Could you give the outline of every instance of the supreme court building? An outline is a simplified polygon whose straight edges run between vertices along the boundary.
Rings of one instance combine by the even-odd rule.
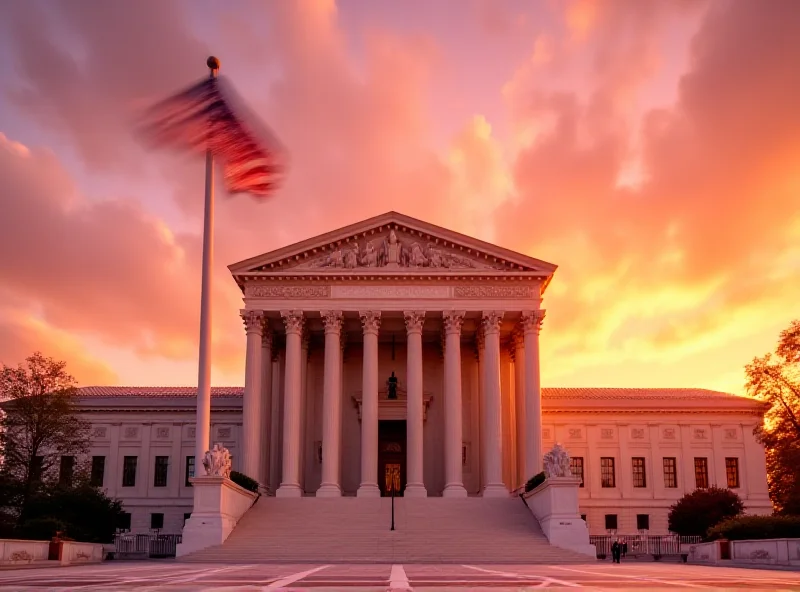
[[[93,456],[109,456],[102,482],[112,495],[120,497],[133,515],[132,530],[147,530],[148,516],[160,513],[162,529],[178,531],[192,504],[190,477],[195,469],[195,449],[220,442],[232,451],[234,469],[258,480],[266,492],[279,496],[379,496],[385,493],[386,473],[399,468],[403,496],[508,496],[542,469],[542,455],[558,441],[571,453],[573,471],[581,476],[581,509],[592,533],[666,532],[666,509],[686,492],[713,484],[735,488],[751,512],[769,513],[764,451],[752,434],[764,411],[763,404],[748,398],[700,389],[641,389],[541,388],[539,347],[545,313],[541,300],[557,266],[392,212],[229,266],[244,296],[243,318],[246,343],[245,388],[212,388],[209,425],[195,425],[195,388],[91,387],[81,389],[81,407],[95,425]]]

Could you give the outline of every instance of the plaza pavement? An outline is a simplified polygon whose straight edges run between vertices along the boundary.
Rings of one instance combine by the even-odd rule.
[[[447,565],[255,565],[186,564],[168,561],[111,562],[101,564],[60,568],[33,568],[5,569],[0,572],[0,591],[50,590],[55,591],[92,591],[181,592],[185,591],[246,592],[282,590],[324,592],[339,590],[350,592],[423,592],[465,590],[517,591],[539,589],[583,588],[587,590],[673,590],[704,589],[800,591],[800,571],[712,567],[679,564],[635,563],[616,565],[607,562],[565,566]]]

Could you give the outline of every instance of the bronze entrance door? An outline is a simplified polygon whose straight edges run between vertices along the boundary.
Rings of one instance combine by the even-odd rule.
[[[406,482],[406,420],[388,420],[379,422],[378,482],[382,496],[392,495],[386,485],[391,482],[392,476],[399,469],[400,479],[400,490],[395,492],[395,496],[402,496]]]

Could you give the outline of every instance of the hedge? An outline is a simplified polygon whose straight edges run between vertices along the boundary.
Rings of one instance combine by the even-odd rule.
[[[731,540],[758,540],[778,538],[800,538],[800,516],[773,516],[743,515],[725,520],[708,530],[707,536],[708,540],[724,539]]]
[[[547,479],[543,471],[530,478],[527,482],[525,486],[525,491],[526,493],[531,491],[537,487]]]
[[[258,482],[250,477],[242,473],[235,471],[231,471],[230,476],[231,481],[232,481],[243,488],[252,492],[258,492]]]

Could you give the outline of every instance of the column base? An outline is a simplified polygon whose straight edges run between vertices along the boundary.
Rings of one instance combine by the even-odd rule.
[[[443,493],[443,497],[450,498],[464,498],[468,497],[467,492],[463,484],[459,483],[453,483],[445,486]]]
[[[300,484],[281,484],[276,491],[276,497],[283,498],[298,498],[303,496],[303,492],[299,485]]]
[[[340,486],[337,484],[329,484],[322,484],[316,493],[316,497],[341,497],[342,494]]]
[[[509,492],[505,485],[501,484],[488,484],[484,486],[483,493],[483,497],[488,498],[492,498],[509,497]]]
[[[405,488],[403,492],[403,497],[408,498],[424,498],[428,497],[428,493],[423,484],[419,483],[407,483]]]
[[[381,497],[381,493],[379,488],[377,484],[364,484],[362,483],[357,491],[357,497],[370,498],[377,498]]]

